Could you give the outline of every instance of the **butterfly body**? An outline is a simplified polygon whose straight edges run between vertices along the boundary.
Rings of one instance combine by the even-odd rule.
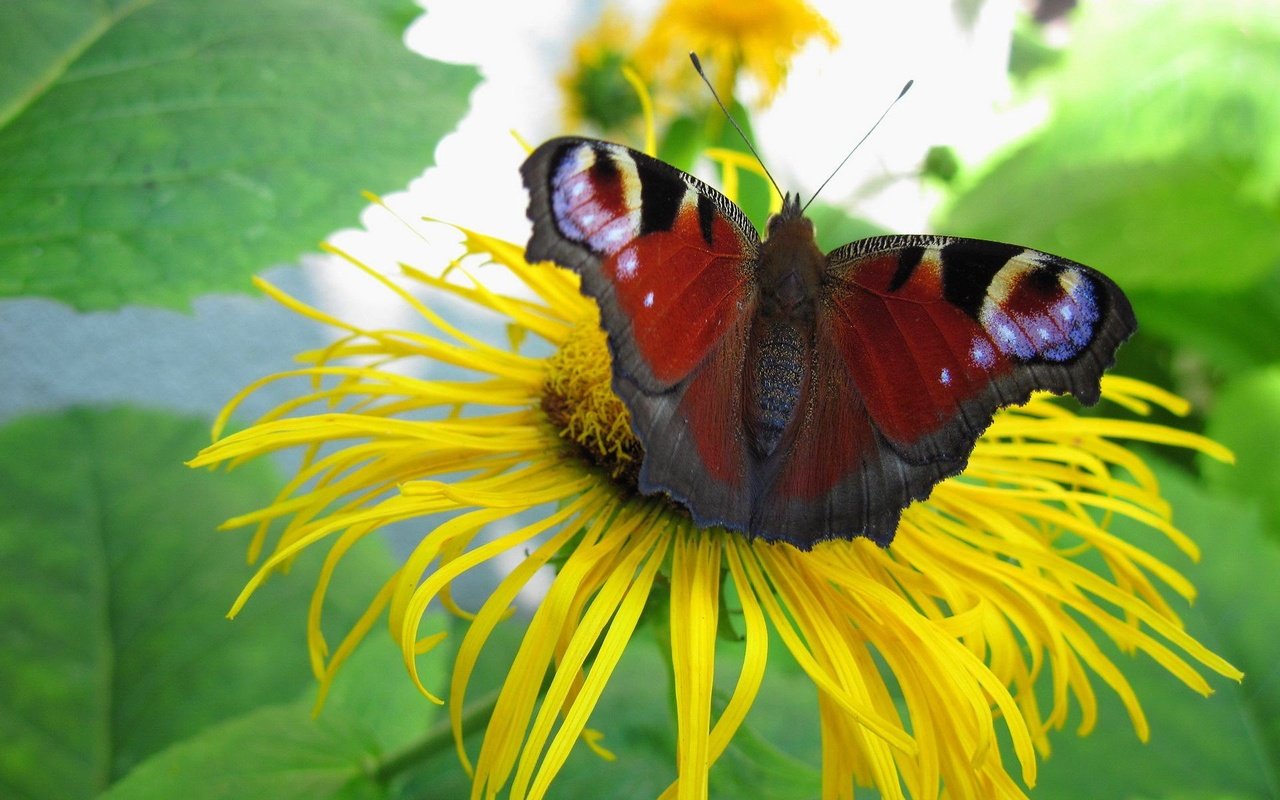
[[[798,202],[788,197],[782,213],[771,218],[770,234],[761,245],[755,272],[755,293],[757,308],[749,336],[747,364],[751,367],[744,373],[745,427],[756,460],[766,459],[777,450],[799,407],[807,382],[817,308],[821,293],[826,258],[817,246],[812,222],[800,215]]]
[[[628,408],[645,454],[638,479],[642,492],[667,494],[686,506],[700,525],[716,524],[806,549],[822,539],[865,536],[887,546],[905,505],[927,496],[937,482],[960,471],[997,407],[1026,401],[1034,389],[1071,393],[1087,404],[1098,401],[1100,376],[1136,325],[1126,297],[1109,279],[1081,264],[1015,245],[939,236],[889,236],[858,240],[824,255],[796,197],[788,196],[761,239],[737,206],[705,183],[649,156],[612,143],[566,137],[539,146],[522,168],[534,230],[525,254],[530,261],[551,260],[582,275],[582,291],[597,300],[613,360],[613,388]]]

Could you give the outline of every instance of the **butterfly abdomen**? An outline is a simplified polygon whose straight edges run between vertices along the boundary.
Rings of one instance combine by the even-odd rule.
[[[769,237],[763,244],[756,274],[760,310],[751,329],[745,395],[749,399],[745,424],[756,458],[766,459],[777,450],[797,411],[806,381],[813,339],[815,307],[821,287],[826,260],[816,244],[812,222],[799,216],[798,206],[789,207],[769,221]]]
[[[745,394],[751,399],[747,413],[746,426],[757,458],[765,459],[776,450],[795,413],[804,385],[812,335],[811,327],[794,321],[759,319],[752,332],[751,352],[753,367],[744,376],[750,383]]]

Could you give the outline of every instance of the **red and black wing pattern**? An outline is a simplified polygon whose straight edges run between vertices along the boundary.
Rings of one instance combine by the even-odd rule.
[[[891,539],[903,506],[927,496],[937,482],[962,470],[975,443],[1000,407],[1026,402],[1034,390],[1069,393],[1088,406],[1099,400],[1101,374],[1114,363],[1116,348],[1137,329],[1128,299],[1111,280],[1084,265],[1020,246],[939,236],[886,236],[857,241],[828,255],[828,288],[818,311],[817,346],[837,354],[840,361],[814,361],[814,380],[838,389],[841,401],[812,404],[797,425],[794,444],[757,513],[762,526],[789,540],[811,530],[823,538],[860,533],[886,545]],[[856,430],[859,447],[852,456],[829,446],[831,431],[842,425]],[[841,474],[846,471],[823,492],[824,477]],[[824,467],[805,463],[816,457]]]
[[[1099,400],[1101,375],[1136,326],[1132,308],[1116,284],[1087,266],[1015,245],[938,236],[887,236],[857,241],[826,255],[811,328],[773,322],[758,282],[763,244],[741,211],[713,188],[666,164],[617,144],[567,137],[542,144],[522,166],[533,230],[526,258],[553,261],[580,274],[583,292],[598,301],[613,360],[613,388],[630,410],[633,428],[646,451],[638,486],[645,493],[665,492],[688,507],[699,525],[720,524],[763,539],[786,541],[805,550],[824,539],[866,536],[884,546],[892,541],[903,507],[928,495],[939,481],[962,470],[976,441],[999,407],[1025,402],[1034,390],[1073,394],[1087,405]],[[780,242],[767,263],[794,290],[791,259],[804,259]],[[798,202],[781,216],[801,224]]]
[[[646,457],[640,477],[642,492],[665,491],[688,506],[701,524],[746,520],[752,494],[745,487],[749,465],[741,432],[743,351],[756,300],[754,268],[760,244],[759,236],[736,205],[704,183],[660,161],[620,145],[582,138],[559,138],[543,143],[521,167],[534,231],[525,253],[529,261],[551,260],[580,274],[583,292],[598,301],[614,364],[614,389],[631,411],[633,427],[647,453],[660,452],[659,458]]]
[[[1136,320],[1127,298],[1111,280],[1085,265],[1016,245],[951,237],[891,236],[861,240],[829,254],[829,275],[833,283],[826,302],[840,350],[879,432],[911,462],[962,461],[998,407],[1026,402],[1034,390],[1069,393],[1088,406],[1099,401],[1101,374],[1114,363],[1116,348],[1136,331]]]

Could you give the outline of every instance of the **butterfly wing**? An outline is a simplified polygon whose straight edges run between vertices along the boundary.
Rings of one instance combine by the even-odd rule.
[[[976,441],[1000,407],[1026,402],[1034,390],[1072,394],[1088,406],[1098,402],[1102,372],[1114,362],[1116,348],[1137,330],[1129,300],[1111,280],[1084,265],[1020,246],[952,237],[892,236],[860,240],[828,255],[828,287],[818,312],[813,383],[827,387],[827,395],[809,400],[791,446],[757,514],[760,528],[812,545],[812,530],[823,537],[864,534],[885,545],[891,539],[903,506],[927,496],[937,482],[962,470]],[[846,428],[845,441],[833,447],[830,431]]]
[[[747,333],[756,303],[753,270],[760,245],[758,234],[737,207],[713,188],[673,167],[629,148],[596,140],[563,137],[543,144],[526,160],[521,172],[530,197],[528,212],[534,230],[525,255],[530,262],[549,260],[580,274],[583,292],[597,300],[614,362],[613,388],[632,413],[632,425],[647,454],[639,476],[642,492],[665,491],[688,506],[699,522],[745,525],[750,506],[747,456],[741,434],[743,366]]]

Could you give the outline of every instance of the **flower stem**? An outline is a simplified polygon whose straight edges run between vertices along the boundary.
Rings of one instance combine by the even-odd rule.
[[[384,784],[402,772],[450,749],[453,743],[452,727],[447,716],[428,729],[420,738],[375,763],[370,773],[375,781]],[[500,691],[496,689],[463,709],[461,724],[463,730],[485,728],[497,702]]]

